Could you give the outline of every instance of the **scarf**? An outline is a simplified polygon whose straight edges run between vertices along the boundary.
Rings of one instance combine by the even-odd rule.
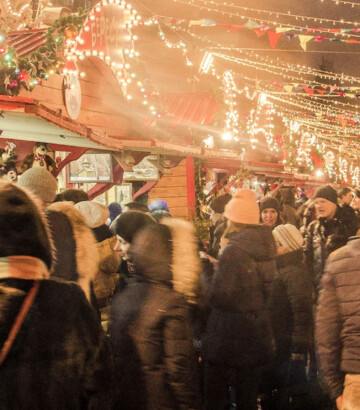
[[[49,272],[45,263],[41,260],[37,258],[29,256],[9,256],[7,257],[0,257],[0,279],[13,278],[19,279],[34,280],[49,279]]]

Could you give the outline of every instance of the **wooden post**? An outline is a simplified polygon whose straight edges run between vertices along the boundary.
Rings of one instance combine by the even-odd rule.
[[[194,162],[194,158],[192,157],[187,157],[186,160],[186,169],[187,191],[187,195],[188,213],[189,217],[195,216],[196,215],[195,208],[195,203],[196,199],[195,194],[195,181]]]

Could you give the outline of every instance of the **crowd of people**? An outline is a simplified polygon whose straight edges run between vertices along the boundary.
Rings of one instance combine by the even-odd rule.
[[[45,168],[35,167],[24,172],[17,184],[0,180],[0,410],[66,409],[143,410],[177,409],[306,410],[360,410],[360,191],[343,188],[337,191],[329,185],[320,186],[310,198],[296,188],[281,186],[259,200],[253,189],[239,189],[234,194],[224,193],[213,199],[208,206],[210,222],[209,241],[201,243],[192,223],[172,217],[166,202],[159,200],[147,205],[133,201],[122,207],[117,202],[106,206],[90,200],[84,191],[70,188],[57,195],[57,181]]]

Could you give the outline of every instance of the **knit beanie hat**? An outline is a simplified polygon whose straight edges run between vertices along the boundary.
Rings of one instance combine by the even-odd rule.
[[[232,198],[231,194],[226,193],[216,198],[212,201],[210,202],[209,207],[212,210],[216,213],[223,214],[224,212],[225,206]]]
[[[314,195],[312,199],[320,198],[325,199],[336,204],[338,203],[338,199],[336,190],[329,185],[325,185],[320,187],[316,190]]]
[[[259,208],[257,204],[255,192],[249,189],[241,189],[235,193],[235,194],[232,198],[225,206],[224,216],[231,221],[236,223],[249,224],[259,224],[260,216]]]
[[[169,210],[168,206],[166,202],[161,200],[151,202],[148,206],[148,208],[151,213],[158,210],[162,210],[168,212],[169,212]]]
[[[290,251],[294,251],[299,249],[303,246],[304,239],[300,232],[294,225],[290,224],[286,224],[284,225],[279,225],[275,228],[274,228],[272,232],[274,237],[286,250]]]
[[[43,167],[32,167],[24,172],[19,178],[18,185],[24,188],[28,189],[34,194],[40,198],[43,202],[52,203],[55,199],[57,188],[57,181],[48,170]]]
[[[116,202],[115,202],[108,204],[108,209],[110,213],[109,218],[111,222],[119,215],[122,213],[122,208],[120,204]]]
[[[52,261],[50,238],[47,229],[45,219],[37,199],[31,197],[31,194],[20,188],[17,185],[2,181],[0,181],[0,257],[19,256],[31,256],[42,260],[50,270]]]
[[[260,212],[264,211],[266,209],[274,209],[279,213],[280,213],[281,207],[279,202],[276,198],[272,197],[266,197],[262,199],[259,204],[260,208]]]
[[[75,208],[81,213],[85,220],[87,224],[90,228],[96,228],[100,226],[105,224],[109,215],[109,211],[106,206],[95,202],[89,201],[83,201],[75,204]]]
[[[115,234],[120,236],[128,242],[131,243],[137,232],[141,230],[144,227],[156,223],[153,218],[146,214],[140,212],[132,211],[128,211],[121,214],[116,220],[115,230]]]

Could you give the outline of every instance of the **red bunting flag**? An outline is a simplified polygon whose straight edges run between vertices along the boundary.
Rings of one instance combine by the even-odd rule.
[[[268,35],[270,46],[274,49],[279,40],[282,35],[282,33],[277,33],[273,31],[268,31]]]

